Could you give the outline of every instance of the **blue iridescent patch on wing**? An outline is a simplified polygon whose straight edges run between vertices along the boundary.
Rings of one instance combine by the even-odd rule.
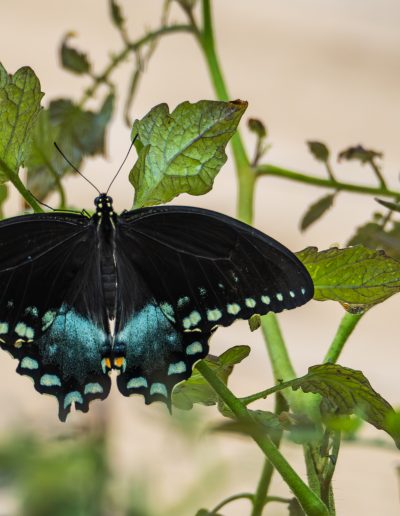
[[[175,384],[190,376],[194,362],[207,354],[209,334],[196,331],[182,332],[179,323],[174,323],[169,308],[167,314],[165,303],[160,306],[153,302],[146,305],[140,310],[132,315],[120,331],[116,334],[114,348],[120,350],[124,354],[126,361],[125,371],[120,374],[117,379],[119,390],[126,396],[136,393],[144,394],[146,403],[159,400],[169,403],[172,389]],[[199,319],[198,314],[193,312],[190,316],[190,325],[197,323]]]
[[[94,323],[73,310],[63,305],[58,314],[52,315],[52,322],[47,331],[37,340],[30,344],[26,344],[21,353],[28,353],[19,360],[18,373],[31,376],[34,380],[35,387],[39,392],[51,394],[57,397],[59,404],[59,411],[60,419],[65,420],[73,404],[80,410],[87,411],[90,400],[98,398],[104,399],[108,394],[110,387],[110,379],[108,375],[103,373],[101,366],[102,357],[111,350],[106,333]],[[21,327],[20,332],[25,329]]]

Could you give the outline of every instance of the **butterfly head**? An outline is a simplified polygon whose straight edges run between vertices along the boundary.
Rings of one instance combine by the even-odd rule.
[[[113,199],[105,193],[103,193],[96,197],[94,202],[96,207],[96,213],[99,214],[108,214],[112,215],[113,213]]]

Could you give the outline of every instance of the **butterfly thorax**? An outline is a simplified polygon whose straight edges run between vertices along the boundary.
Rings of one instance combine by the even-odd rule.
[[[107,315],[109,319],[114,319],[116,312],[117,278],[115,258],[115,226],[117,222],[117,216],[114,212],[112,198],[106,194],[102,194],[95,198],[96,212],[93,216],[93,220],[97,227],[98,241],[98,246],[100,258],[101,282]]]

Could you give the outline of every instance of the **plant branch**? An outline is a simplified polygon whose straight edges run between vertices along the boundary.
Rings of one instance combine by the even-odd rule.
[[[44,211],[28,189],[25,186],[20,179],[17,173],[11,170],[5,161],[0,158],[0,168],[5,175],[6,175],[8,179],[14,186],[25,200],[27,204],[31,206],[35,213],[39,213]]]
[[[279,177],[306,184],[343,191],[353,192],[376,196],[383,196],[397,198],[400,196],[400,192],[381,187],[373,187],[362,185],[315,177],[310,175],[304,174],[269,164],[263,164],[265,165],[260,165],[255,168],[256,177],[269,176]]]
[[[345,344],[357,325],[363,315],[364,314],[353,314],[346,312],[343,316],[334,338],[324,359],[324,363],[335,363],[339,357],[342,350]]]
[[[310,516],[328,516],[329,513],[325,505],[315,493],[306,485],[298,474],[293,469],[268,436],[263,430],[257,431],[257,423],[241,402],[209,368],[203,360],[196,364],[196,368],[231,410],[234,414],[239,422],[243,423],[251,428],[251,436],[261,449],[265,455],[284,479],[294,494],[305,511]]]
[[[173,25],[162,27],[154,31],[150,32],[136,41],[128,44],[124,49],[117,54],[113,56],[111,61],[101,74],[97,75],[94,79],[94,84],[86,90],[82,98],[79,103],[79,106],[82,107],[88,99],[92,98],[101,84],[108,83],[110,76],[117,66],[127,58],[131,52],[135,53],[144,45],[151,42],[164,35],[180,32],[193,32],[192,26],[188,24],[176,24]]]

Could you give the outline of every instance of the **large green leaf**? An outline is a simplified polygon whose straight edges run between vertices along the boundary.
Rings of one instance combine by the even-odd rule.
[[[187,380],[177,385],[173,391],[172,398],[173,405],[182,410],[190,410],[194,403],[201,403],[205,405],[215,405],[218,401],[218,396],[212,388],[196,368],[195,368],[191,377]],[[209,368],[226,384],[231,373],[235,365],[239,363],[250,354],[250,348],[247,346],[236,346],[229,349],[218,357],[209,355],[205,360]]]
[[[313,279],[315,290],[314,299],[321,301],[330,300],[338,301],[348,310],[352,312],[359,312],[385,300],[392,295],[400,291],[400,262],[387,256],[383,251],[370,250],[360,245],[343,249],[333,248],[320,252],[314,247],[307,248],[297,254],[298,258],[302,261]]]
[[[170,114],[167,104],[161,104],[155,107],[141,120],[137,120],[133,125],[132,136],[139,136],[135,144],[139,157],[130,174],[130,180],[135,188],[135,207],[149,206],[168,202],[181,193],[200,195],[207,193],[212,187],[216,175],[226,160],[225,147],[232,136],[247,106],[246,102],[239,101],[225,102],[203,100],[193,104],[186,102],[182,103]]]
[[[387,423],[394,411],[391,405],[373,389],[369,382],[362,372],[335,364],[323,364],[310,367],[307,375],[297,379],[291,385],[294,390],[301,388],[304,392],[320,394],[326,400],[331,411],[336,415],[357,414],[374,426],[387,432],[395,441],[397,446],[400,447],[400,433]]]
[[[41,91],[40,82],[31,68],[27,67],[20,68],[14,75],[8,75],[4,68],[0,63],[0,160],[12,171],[17,173],[20,166],[24,164],[26,156],[26,146],[28,142],[33,125],[40,110],[40,102],[43,95]],[[0,183],[7,181],[7,175],[0,171]]]
[[[86,111],[65,98],[51,102],[48,109],[42,111],[33,132],[29,155],[26,163],[28,170],[28,187],[37,198],[42,199],[54,188],[61,177],[71,169],[54,146],[54,141],[58,143],[65,154],[74,165],[79,168],[84,157],[105,152],[105,132],[113,110],[114,96],[109,94],[98,112]]]

